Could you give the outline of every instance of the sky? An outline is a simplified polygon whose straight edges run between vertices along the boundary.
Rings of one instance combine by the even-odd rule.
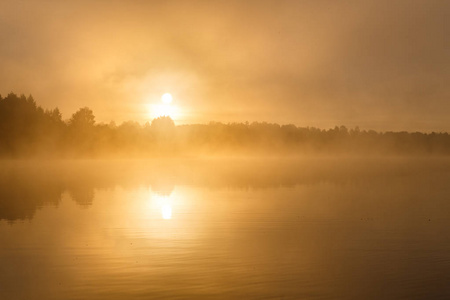
[[[93,109],[97,122],[151,121],[164,93],[171,93],[173,97],[170,113],[176,124],[219,122],[263,121],[326,128],[342,125],[364,129],[422,131],[450,131],[450,0],[380,0],[338,1],[334,0],[260,1],[117,1],[113,0],[73,1],[0,0],[0,95],[5,96],[10,92],[33,96],[38,104],[47,109],[58,107],[66,120],[78,109],[86,106]]]

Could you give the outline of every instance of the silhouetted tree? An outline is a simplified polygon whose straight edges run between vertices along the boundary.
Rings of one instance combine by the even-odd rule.
[[[95,122],[95,117],[92,110],[87,107],[83,107],[85,108],[81,108],[76,112],[74,113],[69,121],[69,125],[76,127],[90,127],[94,126]]]
[[[175,124],[173,120],[170,117],[166,116],[162,116],[152,120],[151,127],[155,132],[160,132],[164,133],[171,132],[175,129]]]
[[[84,155],[91,154],[96,148],[95,141],[96,143],[95,134],[95,117],[92,110],[86,107],[80,109],[74,113],[68,122],[69,128],[69,133],[67,137],[68,139],[66,143],[68,146],[68,151],[77,155]]]
[[[62,119],[62,115],[59,109],[57,108],[56,108],[52,110],[46,110],[45,113],[50,119],[51,120],[56,123],[60,123],[63,122]]]

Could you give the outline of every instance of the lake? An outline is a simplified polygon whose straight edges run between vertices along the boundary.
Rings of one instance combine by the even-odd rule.
[[[317,158],[253,159],[238,158],[216,159],[166,159],[142,161],[4,161],[0,163],[0,299],[381,299],[450,299],[450,158]]]

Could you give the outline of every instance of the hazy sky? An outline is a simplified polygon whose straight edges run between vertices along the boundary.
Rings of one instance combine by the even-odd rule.
[[[326,128],[342,125],[381,130],[422,130],[450,131],[450,0],[379,0],[339,1],[335,0],[275,1],[65,1],[0,0],[0,93],[4,96],[10,92],[30,94],[45,108],[59,107],[65,120],[80,107],[89,106],[101,122],[132,120],[143,122],[151,119],[152,105],[158,104],[163,93],[168,92],[172,94],[179,113],[175,117],[177,123],[205,123],[212,120],[225,122],[242,121],[265,121]]]

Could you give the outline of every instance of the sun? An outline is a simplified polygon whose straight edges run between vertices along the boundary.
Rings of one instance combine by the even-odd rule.
[[[161,97],[162,102],[166,104],[170,104],[172,102],[173,98],[171,94],[169,93],[164,93]]]
[[[173,98],[171,94],[169,93],[164,93],[161,97],[161,102],[157,103],[149,103],[148,106],[149,115],[154,119],[155,118],[162,117],[166,116],[171,118],[174,120],[179,119],[182,113],[181,109],[178,105],[174,105],[173,102]]]

